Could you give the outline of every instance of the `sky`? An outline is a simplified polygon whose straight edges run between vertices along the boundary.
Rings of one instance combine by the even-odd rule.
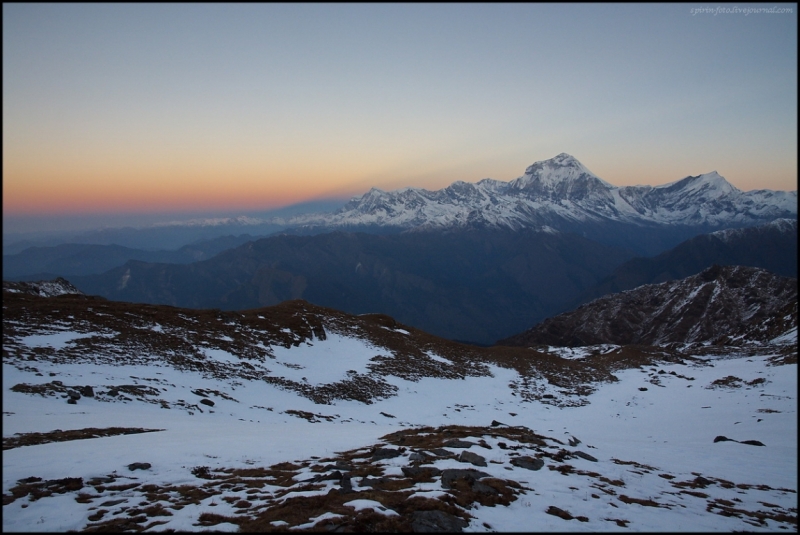
[[[389,190],[409,186],[437,190],[457,180],[473,182],[486,178],[508,181],[522,175],[527,166],[566,151],[613,185],[662,184],[715,170],[740,189],[797,190],[797,9],[795,4],[775,4],[782,13],[746,13],[749,4],[576,5],[520,4],[3,4],[3,219],[64,216],[101,218],[105,215],[265,210],[313,199],[359,195],[374,187]]]

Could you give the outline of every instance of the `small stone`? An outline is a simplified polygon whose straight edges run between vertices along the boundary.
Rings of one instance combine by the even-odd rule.
[[[137,470],[147,470],[151,468],[151,464],[149,463],[141,463],[137,462],[128,465],[128,469],[132,471]]]

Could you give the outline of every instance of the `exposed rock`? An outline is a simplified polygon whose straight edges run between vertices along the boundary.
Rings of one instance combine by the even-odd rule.
[[[399,456],[403,453],[403,449],[382,448],[378,448],[373,452],[372,459],[373,461],[378,460],[394,458]]]
[[[452,439],[447,441],[443,445],[444,447],[455,448],[469,448],[474,445],[476,445],[476,443],[459,439]]]
[[[463,479],[467,480],[469,483],[473,483],[477,480],[484,477],[490,477],[490,474],[480,471],[472,469],[446,469],[442,472],[441,479],[442,488],[449,489],[451,488],[456,480]]]
[[[137,470],[147,470],[151,468],[151,464],[149,463],[141,463],[137,462],[128,465],[128,469],[132,471]]]
[[[441,470],[435,467],[431,466],[422,466],[420,467],[411,466],[407,467],[402,467],[401,469],[404,475],[412,478],[422,476],[432,477],[437,476],[441,474]]]
[[[527,456],[522,456],[511,459],[510,463],[515,466],[526,469],[536,471],[541,469],[544,465],[544,461],[538,458]]]
[[[458,459],[461,462],[465,462],[470,463],[476,466],[480,466],[484,467],[487,466],[486,459],[482,456],[469,451],[462,451]]]
[[[554,506],[549,506],[545,512],[551,515],[556,516],[565,520],[570,520],[574,518],[568,511],[559,508]]]
[[[485,494],[491,494],[496,495],[500,493],[494,488],[479,481],[476,481],[472,486],[472,490],[475,492]]]
[[[86,385],[87,386],[80,387],[76,387],[83,396],[88,397],[94,397],[94,393],[93,388],[92,386]]]
[[[593,462],[598,462],[598,459],[584,452],[578,450],[573,452],[574,454],[575,455],[586,460]]]
[[[427,511],[414,511],[412,514],[412,521],[411,526],[413,531],[418,533],[435,532],[460,532],[469,524],[464,520],[440,510],[431,510]]]
[[[409,460],[411,461],[426,462],[429,460],[429,456],[422,452],[414,452],[409,455]]]
[[[326,474],[321,474],[314,477],[311,481],[317,482],[322,481],[329,481],[327,480],[336,481],[340,481],[343,477],[340,471],[336,470],[336,471]]]
[[[214,406],[215,404],[215,402],[209,399],[205,398],[204,398],[200,400],[200,403],[209,406]]]

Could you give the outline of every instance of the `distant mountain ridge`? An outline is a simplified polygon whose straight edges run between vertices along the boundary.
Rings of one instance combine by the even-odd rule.
[[[778,275],[798,278],[798,238],[797,233],[798,221],[794,219],[779,219],[769,223],[753,227],[722,230],[694,237],[665,252],[653,257],[637,257],[625,262],[576,301],[576,305],[595,299],[604,295],[632,289],[645,284],[653,284],[687,277],[698,273],[714,264],[727,265],[741,265],[765,269]]]
[[[619,344],[665,345],[695,343],[717,345],[731,345],[779,343],[781,336],[796,343],[798,300],[798,278],[781,277],[759,268],[714,265],[700,273],[680,280],[641,286],[632,290],[607,295],[584,305],[575,310],[548,319],[522,333],[498,342],[503,345],[522,346],[544,345],[565,346],[582,346],[608,343]]]
[[[245,234],[237,236],[223,236],[186,245],[176,250],[160,250],[154,251],[130,248],[118,245],[80,244],[63,244],[53,247],[30,247],[16,254],[3,256],[3,264],[2,268],[4,280],[36,280],[55,276],[68,277],[84,275],[98,274],[123,264],[129,260],[183,264],[207,259],[221,252],[255,239],[256,237]]]
[[[458,181],[443,189],[434,191],[410,187],[388,192],[375,188],[331,214],[307,214],[279,221],[288,226],[311,228],[317,227],[354,229],[360,227],[378,226],[403,231],[472,227],[509,228],[516,230],[523,228],[574,230],[574,223],[618,223],[642,226],[705,226],[709,228],[749,226],[780,218],[797,217],[797,192],[761,190],[742,192],[730,184],[715,171],[697,176],[692,176],[661,186],[636,186],[616,187],[596,176],[571,155],[562,153],[553,158],[531,164],[520,178],[505,182],[486,178],[476,183]]]
[[[379,235],[362,233],[335,232],[310,236],[280,235],[253,241],[204,261],[184,265],[131,262],[99,275],[70,278],[83,292],[116,300],[197,308],[244,309],[277,304],[284,300],[299,299],[351,313],[380,312],[441,337],[486,344],[517,332],[558,311],[616,267],[633,256],[631,252],[592,241],[570,233],[552,233],[527,230],[490,229]]]

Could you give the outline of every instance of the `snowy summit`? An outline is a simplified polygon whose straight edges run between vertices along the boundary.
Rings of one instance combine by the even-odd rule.
[[[458,181],[443,189],[434,191],[410,187],[388,192],[375,188],[354,199],[334,214],[312,214],[274,221],[289,226],[339,228],[355,228],[375,225],[402,230],[443,229],[457,227],[551,228],[558,229],[576,223],[597,223],[612,222],[639,225],[753,225],[781,217],[797,217],[797,193],[762,190],[742,193],[716,172],[693,176],[660,186],[636,186],[616,187],[598,177],[571,155],[562,153],[551,159],[537,162],[528,167],[523,175],[509,182],[486,179],[473,183]]]

